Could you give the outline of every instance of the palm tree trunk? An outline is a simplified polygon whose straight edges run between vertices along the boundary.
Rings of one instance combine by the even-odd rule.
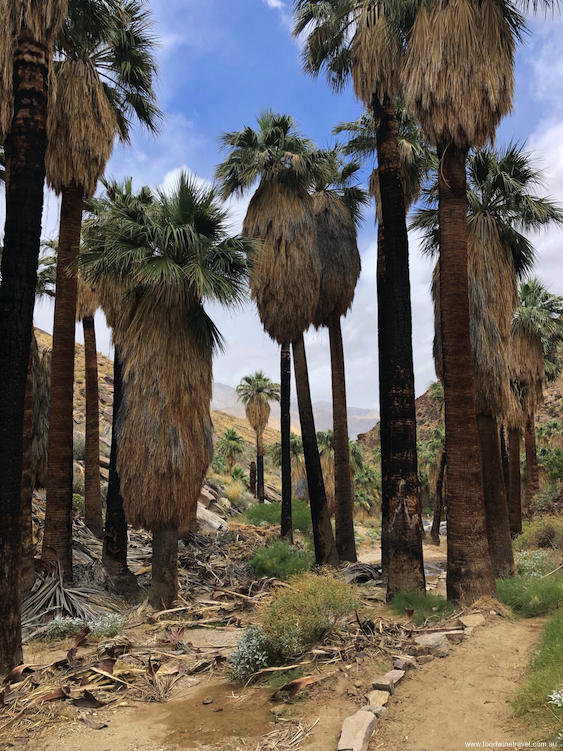
[[[152,550],[152,576],[149,597],[149,602],[153,608],[170,608],[177,596],[178,590],[178,528],[172,525],[166,525],[153,531]]]
[[[335,540],[340,561],[357,562],[354,528],[354,501],[352,491],[348,429],[344,356],[340,318],[338,314],[332,314],[329,320],[329,332],[331,364],[333,411],[334,469],[335,495]]]
[[[249,479],[250,485],[249,490],[253,497],[256,497],[256,463],[252,460],[250,464]]]
[[[439,150],[440,161],[439,178],[439,213],[441,240],[440,257],[440,311],[442,326],[443,379],[445,402],[445,427],[448,458],[448,477],[446,495],[448,514],[447,589],[448,599],[470,604],[484,595],[497,597],[487,538],[485,510],[480,467],[469,322],[466,197],[466,151],[450,144]]]
[[[521,490],[520,453],[520,428],[509,428],[509,504],[508,502],[511,536],[513,538],[522,533],[522,513]]]
[[[32,467],[33,419],[34,396],[33,391],[34,374],[33,369],[34,357],[36,344],[33,337],[30,352],[26,385],[23,442],[22,477],[21,488],[22,523],[22,558],[21,587],[23,597],[32,589],[35,577],[32,514],[33,484]]]
[[[0,673],[5,673],[22,662],[21,629],[21,501],[22,457],[26,383],[32,332],[32,323],[40,242],[45,166],[47,104],[49,87],[49,53],[46,47],[33,40],[24,30],[15,44],[13,79],[14,110],[11,131],[7,140],[9,182],[6,186],[6,214],[0,288],[0,372],[3,378],[0,393],[0,606],[2,610],[2,627],[0,631]]]
[[[101,539],[103,535],[103,527],[100,482],[99,421],[98,370],[94,316],[85,316],[82,321],[84,336],[85,358],[86,423],[85,446],[85,523],[96,537]]]
[[[506,429],[504,425],[500,425],[500,437],[501,455],[504,481],[506,494],[508,503],[509,485],[510,484],[509,477],[509,458],[506,437]]]
[[[120,479],[117,471],[118,429],[119,413],[122,401],[122,364],[117,346],[114,355],[114,383],[112,437],[106,509],[106,513],[102,562],[111,580],[114,591],[121,595],[134,595],[140,591],[136,578],[127,566],[127,554],[128,538],[127,525],[120,488]]]
[[[296,386],[305,462],[312,520],[316,561],[317,565],[326,565],[338,567],[339,561],[328,508],[316,436],[303,335],[292,342],[294,362]]]
[[[526,497],[524,513],[527,518],[531,517],[530,509],[532,500],[539,491],[539,477],[535,428],[535,416],[533,411],[527,415],[524,427],[524,432],[526,459]]]
[[[71,263],[77,258],[79,250],[83,203],[83,189],[75,184],[63,191],[62,196],[53,334],[51,406],[47,500],[42,558],[53,561],[58,559],[65,581],[72,581],[72,524],[73,454],[73,402],[75,327],[77,295],[76,273],[69,271]]]
[[[381,101],[374,95],[372,104],[377,126],[378,169],[381,195],[381,220],[379,224],[377,274],[381,450],[382,470],[382,528],[386,529],[384,567],[388,564],[388,600],[401,590],[425,592],[421,530],[420,497],[416,443],[416,426],[408,242],[404,196],[400,170],[397,121],[392,101],[388,96]],[[384,534],[382,529],[382,560]]]
[[[434,514],[430,537],[432,542],[438,546],[440,543],[440,526],[442,519],[444,504],[444,479],[447,460],[447,454],[444,447],[441,454],[439,471],[436,486],[436,497]]]
[[[290,401],[291,381],[291,360],[290,345],[286,344],[281,347],[280,370],[280,377],[281,406],[280,419],[282,460],[281,469],[282,495],[281,520],[281,537],[293,544],[292,507],[291,447],[290,448],[291,432]]]
[[[516,572],[511,540],[509,519],[500,448],[498,427],[496,419],[490,415],[478,414],[477,420],[482,477],[486,517],[487,534],[489,551],[495,579],[501,579],[514,576]]]
[[[264,459],[263,436],[263,431],[261,427],[256,430],[257,452],[257,495],[259,503],[264,503],[265,490],[264,489]]]

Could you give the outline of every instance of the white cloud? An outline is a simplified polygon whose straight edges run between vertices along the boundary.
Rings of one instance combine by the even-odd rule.
[[[280,0],[263,0],[267,6],[273,9],[283,9],[285,8],[285,4]]]

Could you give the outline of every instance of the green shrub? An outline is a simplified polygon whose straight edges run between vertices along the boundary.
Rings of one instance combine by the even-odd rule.
[[[261,547],[249,562],[258,576],[275,576],[286,580],[293,575],[311,569],[314,564],[314,557],[310,552],[291,545],[284,540],[277,540],[269,547]]]
[[[269,524],[275,524],[279,525],[281,522],[281,503],[262,504],[260,503],[253,505],[245,511],[244,520],[248,523],[258,526],[265,522]],[[308,534],[312,531],[312,526],[311,513],[309,505],[303,501],[295,498],[292,502],[292,517],[293,529]]]
[[[211,469],[217,474],[221,475],[225,475],[227,471],[227,464],[224,458],[219,455],[215,455],[211,463]]]
[[[550,572],[556,568],[556,561],[554,552],[546,550],[536,550],[532,551],[522,551],[514,553],[514,558],[518,575],[525,577],[540,577]]]
[[[555,483],[544,487],[534,496],[530,504],[530,509],[533,514],[544,513],[549,513],[551,509],[554,500],[561,492],[561,483]]]
[[[555,548],[563,551],[563,516],[550,516],[541,517],[532,521],[514,541],[514,550],[520,551],[532,548]]]
[[[251,624],[244,632],[238,644],[237,650],[231,656],[231,661],[233,665],[235,676],[242,681],[246,681],[256,672],[271,665],[273,660],[268,648],[267,640],[260,626],[256,624]]]
[[[448,602],[443,596],[432,594],[423,595],[412,592],[403,591],[396,594],[391,602],[391,606],[394,613],[404,616],[406,609],[410,609],[414,610],[413,617],[413,623],[418,626],[424,623],[427,619],[436,620],[441,620],[451,615],[455,612],[455,604]]]
[[[73,455],[75,461],[84,461],[85,453],[85,434],[76,432],[73,435]]]
[[[563,604],[563,574],[558,574],[542,579],[535,577],[524,577],[520,576],[502,580],[497,580],[497,591],[500,602],[511,607],[514,613],[526,618],[545,615],[555,610]]]
[[[242,467],[238,466],[235,466],[232,471],[231,475],[232,479],[237,481],[243,484],[245,488],[249,488],[249,481]]]
[[[118,635],[122,628],[125,622],[123,618],[116,614],[109,614],[99,620],[86,622],[80,618],[60,617],[56,617],[50,622],[45,635],[49,639],[55,640],[75,636],[85,624],[91,627],[90,635],[95,638],[112,638]]]
[[[72,507],[75,512],[82,516],[84,515],[85,511],[85,501],[84,496],[78,493],[73,493],[72,500]]]
[[[260,624],[267,641],[270,653],[280,658],[290,657],[298,653],[317,639],[325,632],[334,627],[338,620],[351,614],[360,606],[353,588],[333,574],[307,572],[294,577],[290,581],[292,590],[280,589],[276,591],[274,600],[261,615]]]
[[[73,471],[73,494],[76,494],[84,496],[85,492],[85,481],[83,473],[79,471]]]

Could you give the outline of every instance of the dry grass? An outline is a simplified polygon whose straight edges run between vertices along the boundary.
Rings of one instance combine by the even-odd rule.
[[[402,59],[402,52],[399,46],[388,32],[386,21],[382,11],[378,4],[368,5],[366,3],[359,16],[357,30],[353,41],[352,56],[352,74],[354,90],[357,98],[362,101],[366,106],[371,107],[373,94],[381,98],[385,95],[393,96],[399,89],[399,75]]]

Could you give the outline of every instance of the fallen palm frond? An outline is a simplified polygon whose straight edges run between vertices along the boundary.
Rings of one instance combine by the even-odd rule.
[[[300,722],[288,721],[278,725],[276,729],[265,735],[256,747],[255,751],[289,751],[296,748],[307,738],[318,723],[320,719],[319,717],[309,728],[305,728]]]

